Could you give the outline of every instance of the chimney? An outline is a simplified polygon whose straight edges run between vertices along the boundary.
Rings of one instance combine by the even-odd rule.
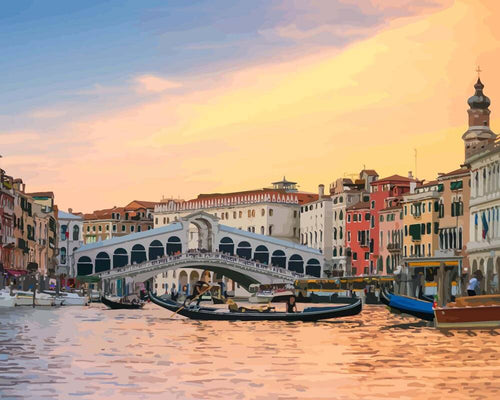
[[[68,208],[68,211],[71,215],[73,211],[73,209],[72,208]]]
[[[408,177],[409,179],[413,179],[413,176],[412,171],[408,171]]]
[[[324,196],[324,185],[322,184],[321,183],[318,187],[319,200],[320,198],[321,200]]]

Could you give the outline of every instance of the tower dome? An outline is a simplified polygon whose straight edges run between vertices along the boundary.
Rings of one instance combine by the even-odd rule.
[[[468,103],[471,109],[486,109],[489,107],[490,103],[490,99],[486,96],[483,94],[483,90],[484,86],[481,81],[479,77],[475,85],[474,86],[475,90],[475,94],[468,99]]]

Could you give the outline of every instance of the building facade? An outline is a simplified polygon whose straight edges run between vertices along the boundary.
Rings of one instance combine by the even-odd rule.
[[[14,209],[14,202],[15,200],[13,186],[13,181],[12,177],[7,176],[4,171],[0,169],[0,265],[1,263],[0,274],[5,270],[13,268],[13,250],[17,244],[14,236],[14,222],[15,218]]]
[[[347,208],[346,233],[346,251],[348,258],[347,275],[369,275],[370,255],[370,207],[369,202],[359,202]]]
[[[58,273],[73,277],[76,276],[76,266],[72,259],[74,259],[73,254],[79,247],[83,245],[83,216],[74,214],[70,208],[69,212],[58,210],[58,229],[59,233],[57,265],[58,265]]]
[[[386,207],[379,211],[379,257],[377,265],[377,274],[388,275],[393,273],[397,266],[401,265],[402,261],[403,231],[403,208],[401,204],[402,198],[386,199]]]

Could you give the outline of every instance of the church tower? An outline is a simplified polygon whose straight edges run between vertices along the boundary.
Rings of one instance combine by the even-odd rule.
[[[469,109],[467,110],[469,117],[469,128],[462,136],[465,146],[465,158],[466,160],[472,155],[485,149],[490,144],[494,142],[496,138],[496,134],[490,130],[489,126],[490,112],[489,108],[490,100],[483,92],[484,86],[479,77],[474,87],[476,93],[468,99]],[[480,71],[478,67],[478,74]]]

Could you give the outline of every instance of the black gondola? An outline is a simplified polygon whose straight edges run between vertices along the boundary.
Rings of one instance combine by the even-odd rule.
[[[101,297],[101,302],[111,309],[140,309],[144,306],[143,302],[132,304],[134,303],[123,303],[112,301],[108,299],[104,296]]]
[[[433,303],[426,300],[422,300],[410,297],[398,295],[386,292],[383,288],[380,293],[380,299],[383,304],[387,305],[392,312],[405,314],[428,321],[433,321],[434,319]]]
[[[244,312],[227,312],[216,308],[202,307],[182,308],[182,305],[175,303],[170,300],[162,299],[149,292],[149,297],[153,303],[185,317],[196,320],[214,320],[237,321],[296,321],[311,322],[328,319],[351,316],[359,314],[362,309],[362,304],[360,300],[353,304],[343,306],[331,307],[310,307],[301,312],[296,313],[255,311],[248,309]]]

